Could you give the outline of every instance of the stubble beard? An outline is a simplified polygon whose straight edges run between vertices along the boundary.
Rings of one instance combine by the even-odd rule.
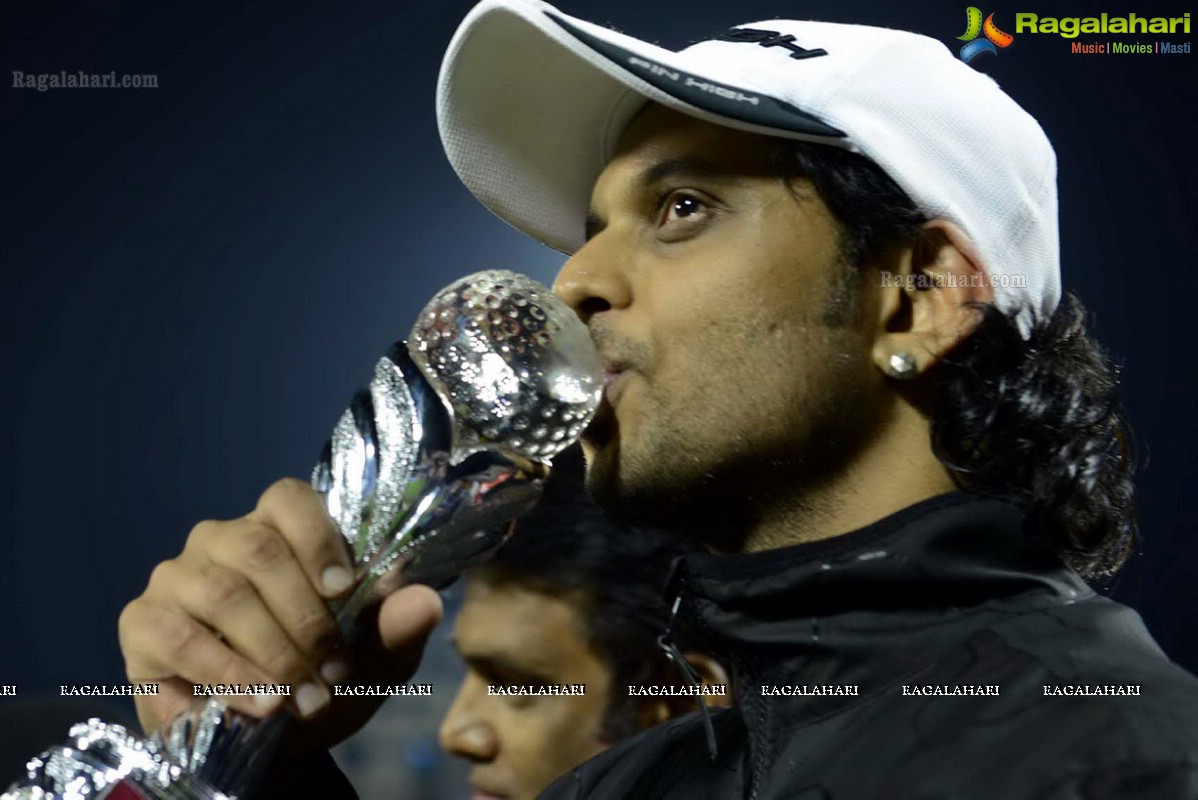
[[[784,403],[769,425],[735,425],[731,420],[726,388],[698,381],[684,400],[671,403],[651,389],[646,393],[636,437],[629,442],[613,424],[606,446],[589,468],[588,484],[595,501],[610,515],[625,523],[669,530],[720,551],[739,552],[770,507],[783,504],[817,518],[821,509],[804,507],[821,487],[834,481],[877,428],[880,411],[865,383],[876,376],[863,370],[860,358],[853,355],[850,332],[822,327],[814,331],[803,366],[795,365],[793,380],[807,383],[808,388]],[[743,396],[731,406],[747,407],[755,398]],[[784,369],[785,360],[772,364],[773,369]],[[711,365],[710,375],[725,365]]]

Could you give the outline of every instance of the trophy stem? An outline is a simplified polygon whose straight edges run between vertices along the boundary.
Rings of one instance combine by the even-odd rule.
[[[244,798],[252,796],[257,781],[264,775],[291,718],[290,714],[281,714],[261,720],[247,716],[228,708],[222,700],[211,698],[197,704],[174,720],[163,735],[155,734],[154,738],[172,762],[187,771],[191,776],[231,797]]]
[[[401,568],[406,562],[405,556],[412,545],[430,526],[430,522],[442,511],[448,501],[455,500],[460,491],[460,483],[449,484],[439,481],[408,507],[389,537],[387,545],[374,554],[359,573],[354,591],[347,599],[329,603],[344,642],[353,642],[361,635],[360,618],[365,609],[402,585]]]

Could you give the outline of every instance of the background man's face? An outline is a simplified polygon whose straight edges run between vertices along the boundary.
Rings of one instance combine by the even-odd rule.
[[[564,267],[554,288],[588,321],[601,352],[614,374],[597,418],[586,436],[590,486],[598,501],[619,514],[652,523],[671,524],[680,510],[767,490],[771,475],[819,480],[835,469],[836,457],[851,450],[874,410],[864,392],[877,382],[864,325],[832,320],[833,288],[843,273],[836,222],[808,182],[785,183],[776,173],[771,139],[712,125],[651,104],[626,129],[617,153],[598,179],[592,194],[592,237]]]
[[[585,639],[584,621],[575,603],[507,582],[493,584],[481,578],[470,578],[453,634],[455,644],[467,667],[467,675],[439,731],[443,748],[475,763],[470,780],[478,798],[531,799],[559,776],[610,746],[600,735],[611,692],[609,671]],[[487,696],[487,685],[586,684],[586,696]]]

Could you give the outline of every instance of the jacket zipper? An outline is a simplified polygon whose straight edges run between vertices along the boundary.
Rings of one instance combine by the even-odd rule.
[[[701,687],[700,677],[678,648],[673,639],[673,632],[677,615],[685,590],[685,564],[680,558],[675,564],[666,588],[666,597],[673,595],[672,607],[665,631],[657,638],[658,645],[679,670],[686,685],[690,688]],[[718,755],[718,748],[709,710],[700,690],[696,694],[703,722],[709,759],[714,762]]]
[[[742,702],[745,717],[747,748],[750,755],[749,771],[748,800],[756,800],[761,788],[761,780],[767,747],[766,737],[768,709],[760,694],[753,695],[747,687],[760,686],[757,668],[747,659],[741,659],[745,678],[746,696],[742,699],[738,698],[738,702]],[[749,723],[750,712],[757,717],[757,730],[761,731],[760,742],[754,742],[753,727]]]

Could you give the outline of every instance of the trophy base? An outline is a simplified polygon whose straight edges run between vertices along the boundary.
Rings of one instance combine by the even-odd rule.
[[[99,798],[99,800],[153,800],[153,798],[141,792],[139,788],[126,779],[121,781],[116,784]]]
[[[53,798],[95,798],[105,800],[231,800],[228,796],[210,787],[166,757],[158,745],[131,733],[123,727],[94,718],[71,727],[67,744],[53,747],[28,762],[25,777],[9,787],[0,800],[49,800]]]

